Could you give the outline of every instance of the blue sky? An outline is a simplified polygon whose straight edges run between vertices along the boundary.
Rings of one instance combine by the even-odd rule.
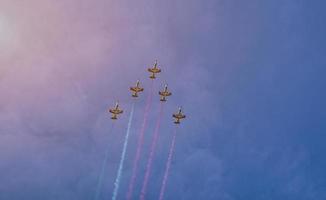
[[[127,0],[96,1],[74,0],[67,2],[32,0],[28,3],[12,0],[3,0],[0,5],[0,70],[0,199],[31,199],[54,200],[90,199],[94,195],[96,182],[106,146],[110,145],[110,154],[101,199],[111,198],[114,180],[119,162],[128,116],[124,114],[114,130],[110,132],[110,119],[105,109],[119,99],[127,114],[132,104],[127,89],[139,78],[146,89],[142,97],[137,103],[118,200],[124,198],[131,172],[133,155],[140,127],[149,81],[145,69],[158,59],[164,70],[155,83],[155,91],[160,90],[162,83],[168,83],[173,93],[165,108],[147,199],[157,199],[173,128],[170,115],[181,104],[188,117],[179,129],[176,146],[166,193],[166,199],[187,200],[272,200],[276,199],[315,200],[326,199],[326,162],[324,156],[326,98],[325,91],[326,39],[324,3],[319,1],[287,0],[283,1],[195,0],[165,1],[157,2],[141,0],[136,2]],[[154,96],[153,106],[150,115],[150,125],[145,133],[146,139],[134,199],[138,199],[150,142],[158,112],[158,96]]]

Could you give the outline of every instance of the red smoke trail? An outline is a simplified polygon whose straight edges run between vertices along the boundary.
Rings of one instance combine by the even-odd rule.
[[[176,138],[177,128],[176,128],[173,134],[173,137],[169,151],[168,159],[166,165],[166,167],[162,183],[160,193],[159,200],[163,200],[164,195],[167,182],[168,177],[171,164],[172,160],[172,158],[175,146]]]
[[[140,134],[138,140],[137,148],[135,158],[133,164],[132,175],[129,184],[129,186],[127,194],[127,200],[130,200],[132,196],[135,182],[136,180],[137,172],[142,149],[144,141],[144,136],[145,130],[147,126],[148,117],[152,102],[153,94],[153,87],[154,81],[151,81],[150,91],[148,96],[146,102],[145,110],[142,124]]]
[[[154,132],[154,134],[151,145],[150,153],[147,164],[146,169],[146,171],[142,187],[140,197],[141,200],[145,200],[145,196],[149,179],[150,174],[152,166],[152,162],[153,160],[156,147],[159,135],[159,131],[161,120],[163,113],[163,103],[161,103],[160,108],[159,116],[157,122]]]

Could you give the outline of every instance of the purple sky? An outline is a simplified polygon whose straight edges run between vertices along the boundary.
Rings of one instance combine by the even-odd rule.
[[[94,1],[78,0],[31,0],[27,1],[11,0],[0,0],[0,200],[15,200],[28,199],[57,200],[92,199],[106,145],[110,144],[110,155],[101,198],[106,199],[111,197],[131,103],[129,88],[139,78],[146,89],[136,106],[131,138],[118,199],[124,199],[131,171],[131,165],[142,118],[149,80],[146,70],[157,58],[163,70],[155,84],[155,94],[167,82],[173,93],[165,108],[160,137],[147,199],[157,199],[166,161],[173,128],[170,116],[181,104],[188,116],[179,131],[165,199],[206,200],[288,199],[317,200],[326,199],[325,146],[325,91],[325,48],[324,3],[320,1],[288,0],[283,1],[195,0],[164,1],[98,0]],[[146,138],[145,149],[134,198],[138,198],[150,141],[159,107],[158,96],[154,96],[154,100],[149,127],[145,134]],[[105,110],[118,99],[126,111],[113,132],[109,132],[111,120]]]

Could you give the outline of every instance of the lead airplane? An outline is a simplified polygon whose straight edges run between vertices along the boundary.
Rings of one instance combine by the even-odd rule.
[[[168,91],[168,87],[166,84],[163,91],[159,91],[159,95],[161,96],[160,101],[164,102],[168,99],[165,98],[172,95],[172,93]]]
[[[113,109],[109,109],[109,111],[112,115],[111,119],[116,120],[118,115],[123,113],[123,110],[119,108],[119,104],[118,101]]]
[[[175,119],[174,123],[176,124],[180,124],[181,119],[187,118],[185,117],[187,116],[182,113],[182,109],[183,108],[179,107],[179,111],[176,113],[172,115]]]
[[[154,68],[148,68],[148,71],[152,73],[150,77],[151,79],[155,79],[156,78],[156,74],[160,73],[162,71],[160,70],[162,69],[158,68],[158,64],[156,60],[153,67]]]
[[[138,93],[141,92],[145,91],[143,90],[145,89],[140,87],[140,82],[141,81],[137,80],[136,85],[135,87],[130,87],[130,90],[133,92],[132,97],[138,97]]]

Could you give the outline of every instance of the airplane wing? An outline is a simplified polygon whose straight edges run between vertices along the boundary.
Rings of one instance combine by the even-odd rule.
[[[120,114],[124,111],[121,110],[119,110],[113,109],[115,110],[111,109],[108,111],[113,114]]]
[[[173,117],[177,119],[180,119],[180,115],[178,114],[173,114]]]
[[[182,119],[186,118],[186,116],[182,114],[173,114],[173,117],[178,119]]]
[[[136,92],[136,89],[134,87],[130,87],[130,90]]]
[[[153,71],[151,72],[156,73],[160,73],[161,71],[161,69],[156,68],[151,70]]]

